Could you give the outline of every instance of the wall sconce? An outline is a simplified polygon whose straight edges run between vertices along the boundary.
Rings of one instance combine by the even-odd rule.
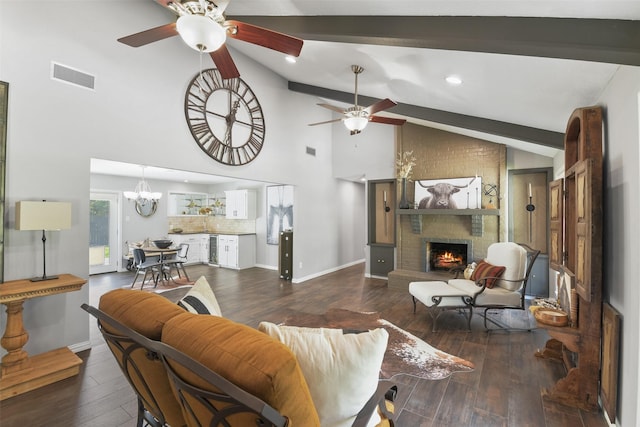
[[[34,282],[37,281],[49,280],[58,278],[58,276],[47,276],[46,271],[46,236],[45,231],[59,230],[71,228],[71,203],[64,202],[28,201],[20,201],[16,203],[16,222],[15,229],[23,231],[42,230],[43,258],[43,273],[42,277],[35,277],[30,280]]]
[[[525,207],[528,212],[529,218],[529,242],[532,242],[532,222],[533,218],[532,216],[535,209],[535,205],[533,205],[532,200],[532,187],[531,183],[528,183],[528,196],[529,202]]]

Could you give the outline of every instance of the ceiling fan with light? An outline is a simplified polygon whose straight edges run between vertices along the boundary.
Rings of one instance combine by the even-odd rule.
[[[153,0],[179,15],[177,21],[117,39],[122,43],[134,47],[138,47],[171,37],[179,35],[187,45],[202,53],[206,52],[210,54],[223,79],[239,77],[239,73],[225,43],[227,36],[232,38],[272,49],[295,57],[299,56],[303,43],[301,39],[260,27],[234,20],[226,20],[223,14],[230,0]]]
[[[390,108],[397,105],[397,103],[388,98],[386,98],[367,107],[358,106],[358,75],[364,71],[363,67],[356,65],[352,65],[351,69],[355,75],[354,106],[347,109],[343,109],[339,107],[323,103],[318,104],[318,105],[344,115],[344,117],[337,119],[309,124],[311,126],[336,122],[343,121],[346,127],[350,132],[351,135],[359,134],[366,126],[368,122],[397,125],[403,125],[407,120],[376,116],[373,114]]]

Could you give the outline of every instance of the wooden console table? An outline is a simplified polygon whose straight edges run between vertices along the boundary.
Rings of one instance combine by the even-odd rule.
[[[79,290],[87,281],[69,274],[63,274],[56,279],[34,282],[27,279],[5,282],[0,285],[0,302],[6,306],[7,319],[5,331],[0,343],[7,352],[2,358],[0,370],[0,401],[78,374],[82,360],[66,347],[54,350],[31,357],[23,349],[28,340],[28,334],[24,329],[22,313],[24,300]]]

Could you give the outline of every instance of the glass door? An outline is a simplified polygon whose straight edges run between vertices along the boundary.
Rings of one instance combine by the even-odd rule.
[[[117,271],[118,267],[117,261],[119,256],[118,252],[118,202],[119,198],[117,193],[106,193],[92,192],[90,199],[90,241],[89,250],[90,274],[97,274]]]

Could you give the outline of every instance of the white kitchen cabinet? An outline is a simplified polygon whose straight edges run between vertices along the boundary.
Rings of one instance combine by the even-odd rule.
[[[245,235],[218,235],[218,261],[220,266],[229,268],[242,269],[254,267],[256,262],[256,238],[255,234],[249,234]]]
[[[203,255],[204,252],[203,245],[207,245],[206,240],[208,240],[208,234],[186,234],[182,235],[178,234],[172,234],[170,238],[174,242],[174,246],[178,246],[183,243],[185,243],[189,245],[186,264],[190,264],[203,263],[208,261],[208,257]]]
[[[256,219],[256,192],[252,190],[229,190],[225,191],[226,205],[226,219]]]
[[[200,238],[201,245],[200,246],[200,262],[204,263],[208,263],[209,261],[209,235],[207,234],[202,234]]]

